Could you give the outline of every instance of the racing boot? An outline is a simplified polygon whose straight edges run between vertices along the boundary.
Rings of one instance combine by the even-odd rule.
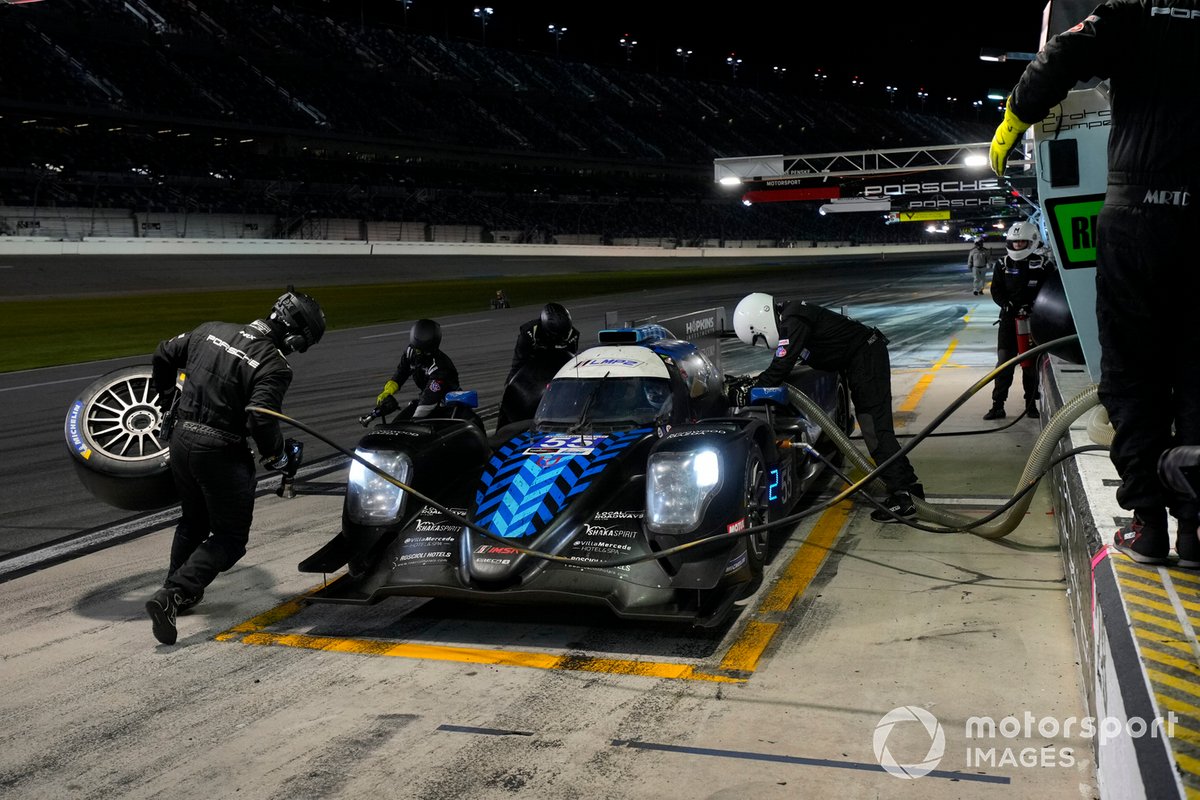
[[[163,587],[157,591],[144,606],[152,622],[152,629],[155,637],[161,644],[172,645],[177,641],[177,634],[176,619],[179,608],[188,598],[181,590],[170,587]]]
[[[1003,419],[1007,416],[1003,405],[998,403],[994,403],[990,410],[983,416],[983,420],[992,420]]]
[[[1117,550],[1139,563],[1150,565],[1161,565],[1166,563],[1170,547],[1169,537],[1166,527],[1166,515],[1164,509],[1140,509],[1135,511],[1132,521],[1116,532],[1113,545]]]
[[[1200,520],[1193,518],[1179,519],[1175,548],[1178,558],[1176,566],[1187,569],[1200,569],[1200,535],[1197,534],[1200,527]]]
[[[1035,420],[1040,419],[1040,413],[1037,407],[1036,401],[1032,400],[1026,400],[1024,415],[1029,418]]]
[[[916,509],[913,499],[914,494],[924,500],[923,490],[919,484],[908,490],[903,490],[892,493],[883,503],[883,508],[879,508],[872,512],[871,517],[873,521],[884,523],[902,522],[916,517]]]
[[[183,615],[191,612],[202,600],[204,595],[202,590],[197,596],[183,596],[178,604],[178,614]]]

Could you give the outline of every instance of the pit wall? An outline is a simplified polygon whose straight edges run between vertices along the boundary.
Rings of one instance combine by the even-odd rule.
[[[970,246],[966,243],[915,245],[868,245],[852,246],[845,243],[807,247],[688,247],[486,243],[329,241],[323,240],[86,237],[80,240],[68,241],[34,237],[0,236],[0,255],[46,256],[55,255],[85,256],[90,255],[360,255],[364,256],[459,255],[565,257],[639,257],[701,259],[707,258],[762,259],[785,257],[789,260],[857,260],[936,257],[959,253],[965,258]]]

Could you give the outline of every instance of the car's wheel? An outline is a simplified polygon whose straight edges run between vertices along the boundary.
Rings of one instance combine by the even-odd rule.
[[[141,510],[161,508],[175,502],[176,494],[169,470],[167,445],[158,438],[163,415],[153,383],[150,366],[135,366],[113,371],[89,384],[70,405],[66,417],[64,431],[65,440],[81,482],[97,499],[122,509]]]
[[[853,431],[855,423],[851,411],[851,406],[848,388],[843,380],[839,379],[837,387],[837,405],[834,419],[838,426],[848,437]]]
[[[759,526],[769,521],[769,514],[765,497],[766,471],[761,448],[755,443],[747,456],[743,503],[744,520],[747,528]],[[753,579],[761,577],[766,562],[768,542],[768,531],[759,531],[746,537],[747,563]]]

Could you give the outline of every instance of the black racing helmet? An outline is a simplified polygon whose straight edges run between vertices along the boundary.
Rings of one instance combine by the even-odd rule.
[[[270,318],[282,324],[285,330],[281,349],[286,353],[294,351],[302,353],[319,342],[325,332],[326,324],[324,313],[319,303],[309,295],[295,290],[294,286],[289,285],[286,292],[275,301]]]
[[[540,326],[550,338],[559,341],[566,340],[572,329],[572,319],[569,311],[562,304],[551,302],[545,305],[540,314]]]
[[[410,347],[422,352],[431,352],[437,350],[440,346],[442,337],[440,323],[430,319],[420,319],[415,322],[410,330]]]

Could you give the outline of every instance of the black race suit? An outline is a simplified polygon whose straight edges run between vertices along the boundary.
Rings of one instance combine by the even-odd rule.
[[[1158,454],[1173,445],[1200,444],[1200,329],[1195,320],[1196,299],[1200,294],[1200,273],[1187,257],[1200,220],[1200,155],[1196,131],[1200,129],[1200,0],[1153,0],[1102,4],[1080,25],[1051,39],[1026,70],[1012,95],[1012,110],[1021,120],[1037,124],[1079,79],[1109,78],[1112,119],[1108,155],[1108,189],[1098,223],[1097,260],[1097,318],[1102,351],[1100,397],[1116,430],[1110,455],[1122,481],[1116,499],[1125,509],[1155,509],[1170,505],[1175,516],[1195,518],[1197,509],[1169,495],[1156,474]]]
[[[448,392],[460,390],[459,377],[456,369],[450,358],[440,350],[422,351],[410,346],[405,350],[391,378],[401,388],[410,376],[419,391],[418,397],[399,413],[397,419],[420,418],[433,414],[442,405]]]
[[[546,386],[560,368],[578,352],[579,331],[572,327],[565,339],[553,339],[545,334],[538,318],[521,325],[516,342],[510,371],[506,379],[497,420],[497,429],[512,422],[532,418]]]
[[[893,429],[890,365],[886,337],[878,331],[823,307],[795,301],[784,303],[779,312],[780,341],[771,364],[756,379],[755,386],[780,386],[786,383],[797,363],[808,364],[814,368],[845,375],[857,419],[869,451],[878,465],[901,450]],[[879,475],[890,493],[919,488],[918,479],[907,457],[901,457]]]
[[[153,357],[153,381],[161,396],[168,399],[174,394],[177,376],[183,374],[177,421],[170,437],[170,469],[180,497],[182,515],[173,539],[166,585],[196,599],[218,574],[230,568],[244,555],[252,519],[256,480],[254,459],[245,437],[250,434],[262,456],[278,456],[284,449],[279,422],[273,417],[245,412],[248,405],[279,411],[292,378],[291,368],[271,337],[268,324],[258,321],[245,325],[211,322],[159,344]]]
[[[1024,259],[1016,260],[1006,256],[996,262],[991,280],[991,296],[1000,309],[997,342],[997,364],[1007,361],[1018,354],[1016,322],[1019,312],[1023,310],[1028,315],[1040,289],[1053,267],[1040,253],[1031,253]],[[1029,359],[1027,364],[1021,363],[1024,400],[1029,404],[1040,398],[1036,359]],[[1015,368],[1009,368],[995,378],[992,395],[993,404],[1002,406],[1005,402],[1014,379]]]

